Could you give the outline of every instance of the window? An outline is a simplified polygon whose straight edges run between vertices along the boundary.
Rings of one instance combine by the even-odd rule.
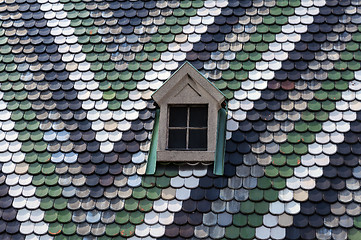
[[[190,150],[207,151],[207,140],[208,118],[208,105],[169,105],[168,130],[168,150]]]
[[[219,142],[225,142],[225,125],[226,117],[225,110],[222,105],[225,100],[225,96],[210,82],[191,65],[187,61],[151,96],[159,108],[157,111],[155,125],[152,136],[151,149],[148,158],[147,169],[148,174],[155,171],[156,162],[215,162],[218,158],[222,162],[223,155],[223,150],[216,150],[224,147]],[[218,127],[221,121],[223,127]],[[221,118],[219,117],[222,110]]]

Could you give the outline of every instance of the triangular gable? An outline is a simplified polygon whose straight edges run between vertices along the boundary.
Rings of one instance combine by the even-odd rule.
[[[187,84],[184,88],[180,89],[180,91],[174,95],[174,97],[181,98],[191,97],[192,98],[200,98],[202,96],[200,92],[195,89],[189,84]]]
[[[219,104],[220,104],[225,100],[225,96],[210,82],[188,62],[186,62],[152,95],[152,97],[156,103],[167,102],[169,98],[174,98],[175,96],[192,99],[190,98],[195,97],[196,99],[197,95],[202,96],[201,92],[206,92],[209,98],[210,97]],[[200,86],[203,89],[199,89]]]

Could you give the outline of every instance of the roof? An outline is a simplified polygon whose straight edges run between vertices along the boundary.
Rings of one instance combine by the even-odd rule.
[[[361,87],[360,43],[361,39],[360,2],[356,0],[288,0],[151,1],[7,0],[0,3],[0,112],[0,182],[0,239],[120,239],[124,238],[141,239],[239,238],[244,239],[361,239],[360,180],[361,176],[360,157],[361,107],[359,91]],[[150,96],[185,62],[189,62],[228,98],[227,142],[223,176],[214,176],[213,165],[158,165],[155,175],[145,176],[147,158],[156,109]]]
[[[182,88],[181,84],[185,82],[184,76],[190,79],[204,89],[210,95],[209,97],[213,99],[220,104],[225,100],[225,96],[218,88],[196,69],[187,61],[183,65],[178,68],[162,85],[162,86],[155,91],[152,95],[152,99],[159,105],[159,101],[167,101],[166,99],[172,98],[176,93],[177,88]],[[173,95],[169,95],[168,92],[174,92]]]

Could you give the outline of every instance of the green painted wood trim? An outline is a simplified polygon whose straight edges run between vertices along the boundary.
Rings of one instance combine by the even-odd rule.
[[[224,173],[224,160],[225,156],[226,136],[226,126],[227,114],[227,110],[223,108],[222,108],[218,111],[217,132],[217,137],[216,146],[215,157],[214,168],[213,173],[216,175],[223,175]]]
[[[147,175],[151,175],[155,173],[156,169],[157,155],[157,148],[158,138],[159,120],[159,109],[157,109],[156,112],[155,121],[152,136],[151,144],[147,162],[146,173]]]

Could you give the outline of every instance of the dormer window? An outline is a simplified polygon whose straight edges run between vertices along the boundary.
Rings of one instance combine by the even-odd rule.
[[[217,160],[217,148],[224,148],[225,136],[225,126],[226,112],[222,105],[225,101],[224,95],[209,81],[191,65],[187,61],[151,96],[159,107],[157,114],[155,127],[153,133],[151,147],[147,165],[151,163],[152,167],[147,166],[147,172],[150,173],[149,168],[155,169],[155,162],[212,162]],[[223,158],[224,153],[220,153],[218,158]],[[221,145],[217,143],[221,141]],[[219,150],[224,152],[224,149]]]

